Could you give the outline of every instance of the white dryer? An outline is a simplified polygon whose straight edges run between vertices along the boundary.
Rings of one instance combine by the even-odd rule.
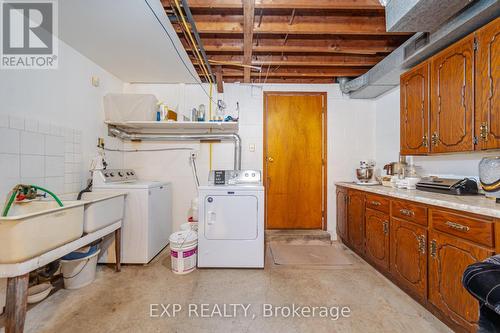
[[[138,180],[134,171],[129,169],[94,170],[92,191],[108,190],[118,190],[127,192],[122,230],[122,236],[121,251],[122,255],[121,262],[127,264],[147,264],[164,248],[168,245],[170,236],[172,232],[172,191],[171,184],[167,182]],[[109,244],[98,262],[105,263],[115,263],[114,244]]]
[[[209,180],[210,186],[199,186],[198,267],[205,267],[264,268],[264,188],[261,183],[261,176],[260,171],[250,170],[243,171],[227,170],[217,170],[211,172]]]

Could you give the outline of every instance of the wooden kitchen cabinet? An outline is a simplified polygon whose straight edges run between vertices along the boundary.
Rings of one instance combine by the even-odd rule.
[[[348,236],[347,213],[347,208],[348,197],[347,190],[343,188],[338,188],[336,194],[337,212],[336,210],[337,217],[337,221],[336,226],[337,234],[343,242],[348,242]]]
[[[500,18],[497,19],[477,31],[476,36],[477,44],[475,85],[476,83],[475,118],[475,134],[478,139],[478,143],[476,147],[478,150],[495,149],[500,149],[500,42]]]
[[[476,330],[479,310],[478,303],[465,289],[462,285],[461,281],[463,273],[468,265],[481,261],[492,255],[493,251],[455,237],[435,231],[431,231],[429,235],[429,301],[451,320],[455,323],[471,332]]]
[[[365,195],[361,192],[348,190],[348,215],[348,232],[349,242],[352,247],[360,253],[364,253],[364,226],[365,204]]]
[[[406,155],[416,155],[427,154],[429,151],[429,62],[424,62],[402,75],[400,81],[400,150],[401,154]]]
[[[474,88],[474,35],[472,34],[440,52],[431,59],[431,87],[430,91],[431,105],[430,117],[431,139],[431,152],[436,153],[470,151],[474,150],[473,118],[474,114],[473,104]]]
[[[390,265],[391,273],[398,283],[415,296],[422,301],[426,299],[427,291],[427,255],[426,251],[427,245],[427,228],[407,221],[392,217],[391,221],[390,240],[391,256]]]
[[[390,260],[389,253],[389,215],[382,212],[367,208],[365,214],[365,251],[367,258],[382,269],[389,269],[389,264]]]

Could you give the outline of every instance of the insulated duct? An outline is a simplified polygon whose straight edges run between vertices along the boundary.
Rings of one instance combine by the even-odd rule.
[[[235,133],[230,133],[212,134],[214,133],[188,134],[183,133],[175,134],[130,134],[122,130],[115,127],[109,127],[108,131],[109,135],[128,141],[199,141],[201,142],[206,141],[210,142],[219,141],[232,141],[234,144],[234,170],[241,170],[241,156],[242,150],[241,139],[239,135]]]

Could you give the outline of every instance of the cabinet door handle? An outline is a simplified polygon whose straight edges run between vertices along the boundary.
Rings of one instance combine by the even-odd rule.
[[[389,223],[388,221],[384,221],[383,224],[383,231],[386,236],[389,232]]]
[[[446,221],[445,224],[446,225],[451,228],[456,230],[464,232],[468,232],[470,229],[470,227],[457,223],[450,221]]]
[[[418,245],[418,249],[420,253],[425,254],[426,248],[426,237],[424,235],[420,235],[416,237],[417,239]]]
[[[437,132],[434,132],[431,137],[431,141],[434,146],[437,146],[439,142],[439,136]]]
[[[370,204],[374,206],[379,206],[382,204],[380,202],[376,201],[371,201]]]
[[[422,143],[423,147],[428,147],[428,139],[427,135],[424,135],[422,139]]]
[[[400,213],[403,215],[410,217],[414,217],[415,215],[414,211],[406,209],[400,209]]]
[[[430,243],[430,254],[432,258],[436,259],[437,253],[437,244],[436,240],[432,240]]]

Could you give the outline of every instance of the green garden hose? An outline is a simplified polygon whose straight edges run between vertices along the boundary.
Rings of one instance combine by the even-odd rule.
[[[18,193],[22,187],[20,185],[16,185],[12,191],[12,193],[3,211],[2,216],[2,217],[6,217]],[[32,188],[47,193],[57,202],[60,207],[63,207],[63,204],[61,200],[52,192],[36,185],[28,185]]]

